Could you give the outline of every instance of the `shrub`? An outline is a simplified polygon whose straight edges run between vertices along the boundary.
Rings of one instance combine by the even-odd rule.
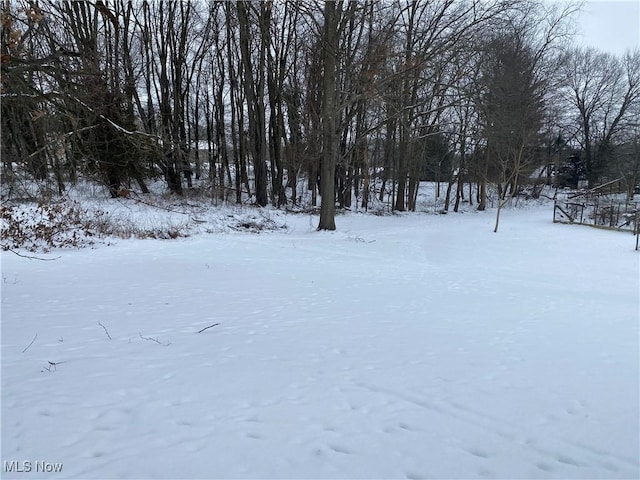
[[[105,234],[108,226],[106,219],[106,212],[98,211],[91,212],[87,209],[82,208],[78,202],[72,201],[64,201],[58,203],[45,205],[17,206],[10,206],[4,205],[0,207],[0,247],[4,250],[23,248],[30,252],[47,252],[54,248],[78,248],[95,244],[96,238]]]

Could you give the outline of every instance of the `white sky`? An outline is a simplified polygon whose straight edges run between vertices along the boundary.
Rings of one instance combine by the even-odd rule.
[[[627,49],[640,48],[640,0],[587,0],[578,18],[578,29],[579,33],[576,37],[576,43],[595,47],[616,54],[623,54]]]

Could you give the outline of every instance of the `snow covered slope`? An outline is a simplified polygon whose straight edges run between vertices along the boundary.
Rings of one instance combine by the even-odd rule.
[[[504,211],[500,233],[493,234],[493,214],[363,216],[354,214],[337,217],[338,232],[314,232],[317,220],[304,215],[280,217],[289,229],[275,233],[202,235],[173,241],[127,240],[110,247],[54,252],[62,258],[47,263],[6,254],[2,258],[2,448],[4,478],[639,478],[639,257],[630,234],[552,224],[550,207]],[[36,472],[61,463],[59,473]]]

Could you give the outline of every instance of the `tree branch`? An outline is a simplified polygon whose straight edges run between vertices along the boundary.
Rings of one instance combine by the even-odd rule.
[[[206,330],[215,326],[218,326],[219,324],[220,323],[215,323],[213,324],[208,326],[198,331],[197,333],[201,333]]]
[[[43,261],[53,261],[58,259],[61,258],[60,256],[52,258],[44,258],[33,256],[32,256],[21,254],[10,248],[6,248],[2,247],[5,251],[9,251],[20,257],[29,259],[33,259]]]
[[[24,348],[26,349],[23,349],[22,353],[25,353],[31,346],[35,341],[38,335],[37,332],[34,337],[27,347]]]
[[[102,327],[104,330],[106,334],[110,341],[112,338],[109,333],[106,327],[100,322],[98,322],[98,325]]]

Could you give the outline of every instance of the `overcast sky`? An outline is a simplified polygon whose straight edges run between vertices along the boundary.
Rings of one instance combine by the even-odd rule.
[[[592,46],[617,54],[622,54],[627,49],[640,47],[640,0],[588,0],[579,16],[579,34],[576,38],[576,43]]]

